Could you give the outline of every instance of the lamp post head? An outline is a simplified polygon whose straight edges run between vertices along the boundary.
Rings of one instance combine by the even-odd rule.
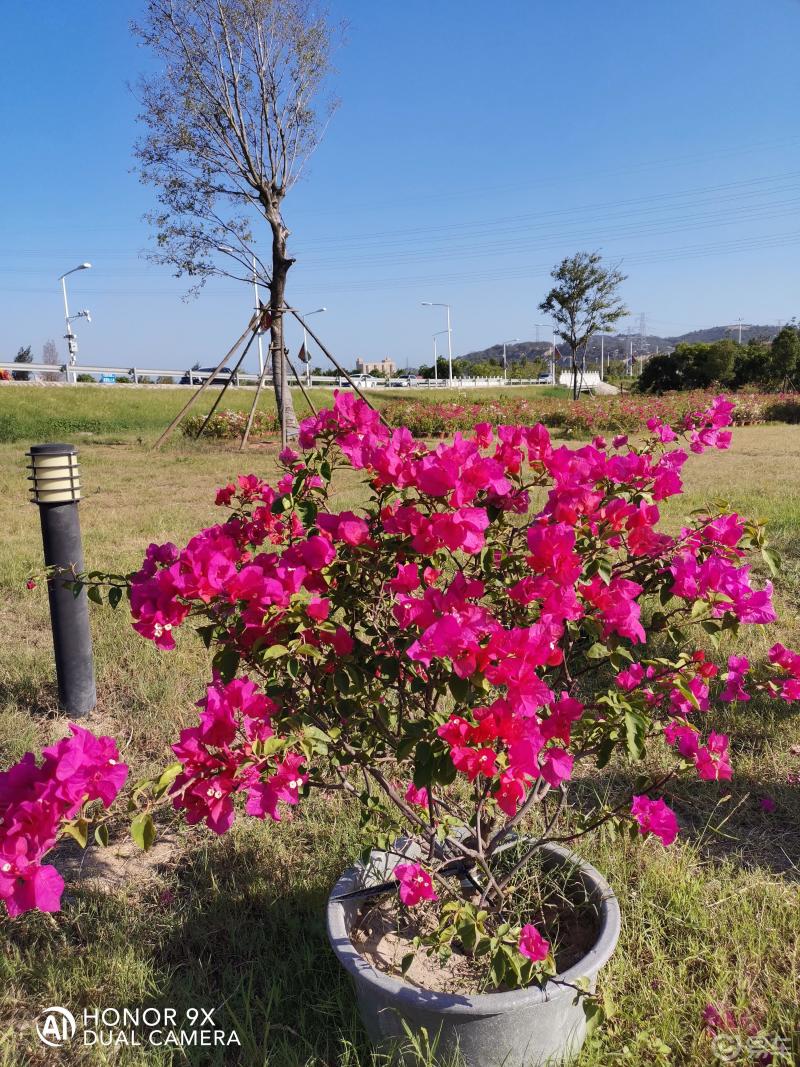
[[[38,504],[52,504],[75,503],[80,499],[80,479],[77,458],[77,452],[73,444],[49,443],[40,445],[33,445],[27,455],[29,460],[28,469],[32,472],[28,479],[32,484],[30,488],[31,502]]]
[[[85,262],[80,265],[78,269],[90,269],[92,265],[88,262]]]

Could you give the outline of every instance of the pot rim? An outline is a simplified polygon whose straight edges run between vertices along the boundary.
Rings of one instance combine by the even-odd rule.
[[[326,924],[329,941],[339,961],[357,982],[378,987],[384,995],[405,1006],[449,1015],[474,1014],[496,1015],[575,994],[574,985],[578,980],[592,977],[611,957],[618,941],[621,923],[619,904],[609,884],[593,866],[568,849],[549,843],[540,847],[542,852],[562,862],[569,861],[600,900],[599,914],[600,924],[595,944],[576,964],[546,982],[543,987],[534,986],[505,992],[468,995],[442,993],[415,986],[379,970],[367,961],[351,942],[345,914],[345,901],[333,899],[360,887],[360,872],[355,866],[346,870],[332,891],[327,905]]]

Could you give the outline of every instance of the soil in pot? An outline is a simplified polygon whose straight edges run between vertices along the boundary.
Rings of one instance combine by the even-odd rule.
[[[352,944],[374,968],[417,987],[434,992],[468,995],[507,990],[506,986],[497,990],[488,981],[488,960],[486,956],[475,958],[463,950],[457,940],[451,942],[449,953],[427,952],[425,947],[414,949],[414,939],[432,934],[437,924],[435,905],[428,904],[409,909],[400,904],[396,893],[365,902],[351,931]],[[582,959],[596,942],[600,925],[597,904],[589,898],[583,883],[567,867],[546,869],[533,864],[518,881],[513,906],[504,920],[514,923],[532,922],[552,946],[558,973],[563,973]],[[510,850],[501,857],[501,867],[514,864],[516,850]],[[411,952],[415,959],[403,974],[402,962]],[[478,896],[463,895],[477,903]]]

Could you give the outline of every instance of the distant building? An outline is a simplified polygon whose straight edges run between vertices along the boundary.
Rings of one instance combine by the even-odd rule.
[[[392,377],[396,375],[397,371],[397,366],[393,361],[387,358],[380,361],[365,361],[359,358],[356,361],[356,372],[363,374],[377,374]]]

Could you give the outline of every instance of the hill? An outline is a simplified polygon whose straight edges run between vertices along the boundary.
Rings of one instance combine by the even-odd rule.
[[[738,339],[738,327],[715,326],[674,336],[648,335],[641,339],[638,334],[625,334],[605,335],[602,342],[605,356],[611,359],[620,359],[626,355],[632,342],[634,354],[648,354],[670,351],[679,343],[704,343],[731,337]],[[521,341],[506,346],[507,361],[512,363],[543,358],[550,351],[549,341]],[[495,344],[485,349],[471,352],[457,358],[468,363],[496,362],[502,364],[502,344]],[[776,326],[764,325],[742,325],[742,343],[755,338],[772,339],[778,331]],[[591,359],[599,359],[602,339],[598,336],[591,341],[588,354]],[[558,346],[563,355],[568,352],[568,347],[560,342]]]

